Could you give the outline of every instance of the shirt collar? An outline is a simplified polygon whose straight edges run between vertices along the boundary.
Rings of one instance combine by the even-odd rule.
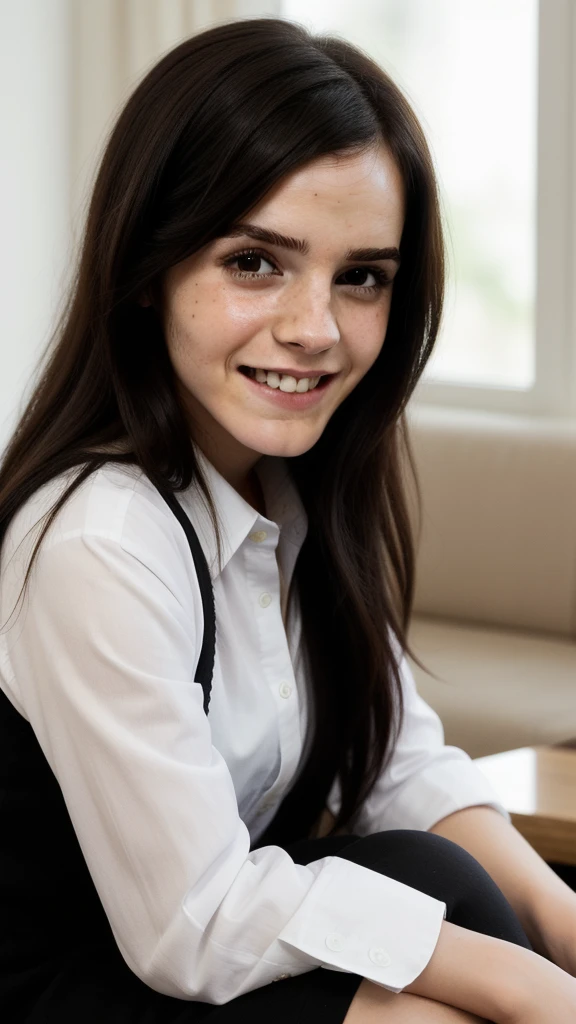
[[[289,471],[286,458],[278,456],[261,456],[255,468],[262,488],[269,518],[261,515],[233,488],[208,459],[196,444],[194,450],[209,487],[217,512],[222,534],[222,553],[221,568],[223,569],[250,533],[258,529],[277,530],[278,537],[281,531],[283,542],[287,541],[298,550],[291,552],[290,563],[294,562],[307,532],[307,515]],[[213,579],[219,575],[216,539],[206,500],[195,480],[188,490],[178,495],[196,530]]]

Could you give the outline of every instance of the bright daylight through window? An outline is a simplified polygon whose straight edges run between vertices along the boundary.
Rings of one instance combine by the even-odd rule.
[[[449,269],[445,321],[434,354],[424,374],[427,379],[464,384],[527,388],[534,382],[535,340],[536,109],[537,105],[537,0],[432,0],[282,0],[282,15],[315,31],[338,34],[360,46],[380,63],[402,88],[423,123],[439,176],[447,234]]]

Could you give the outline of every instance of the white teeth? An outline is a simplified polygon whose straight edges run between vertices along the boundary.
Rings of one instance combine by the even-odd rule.
[[[303,393],[316,387],[321,377],[317,377],[297,379],[290,375],[280,375],[274,371],[268,371],[258,368],[251,371],[251,375],[260,383],[264,383],[273,388],[278,388],[285,392],[294,392]]]

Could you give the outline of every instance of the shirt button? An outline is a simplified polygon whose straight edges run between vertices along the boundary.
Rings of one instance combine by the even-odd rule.
[[[386,950],[380,947],[374,947],[369,951],[368,955],[371,961],[375,964],[383,967],[387,966],[391,963],[391,959]]]
[[[285,680],[280,684],[279,691],[280,695],[284,698],[288,698],[292,692],[292,688]]]
[[[259,603],[261,607],[266,607],[270,604],[272,599],[270,593],[262,593],[259,598]]]
[[[280,980],[287,979],[292,977],[292,975],[288,973],[284,973],[273,979],[273,983]]]
[[[345,937],[339,933],[335,932],[331,933],[327,936],[325,941],[328,948],[334,951],[339,951],[343,949],[345,945]]]
[[[248,536],[253,542],[258,543],[264,541],[267,537],[267,531],[261,530],[253,532]]]

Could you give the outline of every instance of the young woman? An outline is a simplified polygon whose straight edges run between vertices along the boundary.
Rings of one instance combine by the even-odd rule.
[[[411,460],[403,412],[435,343],[442,308],[443,248],[435,179],[426,142],[411,108],[388,76],[360,50],[281,20],[260,19],[222,25],[182,42],[150,71],[129,99],[111,134],[94,187],[77,275],[68,306],[31,399],[4,454],[0,475],[1,613],[0,679],[0,993],[2,1021],[32,1024],[274,1021],[307,1024],[495,1021],[567,1024],[576,1018],[576,896],[526,844],[466,753],[445,745],[439,719],[417,694],[405,655],[413,588],[413,545],[405,495],[405,471]],[[330,834],[317,834],[326,810],[335,818]]]

